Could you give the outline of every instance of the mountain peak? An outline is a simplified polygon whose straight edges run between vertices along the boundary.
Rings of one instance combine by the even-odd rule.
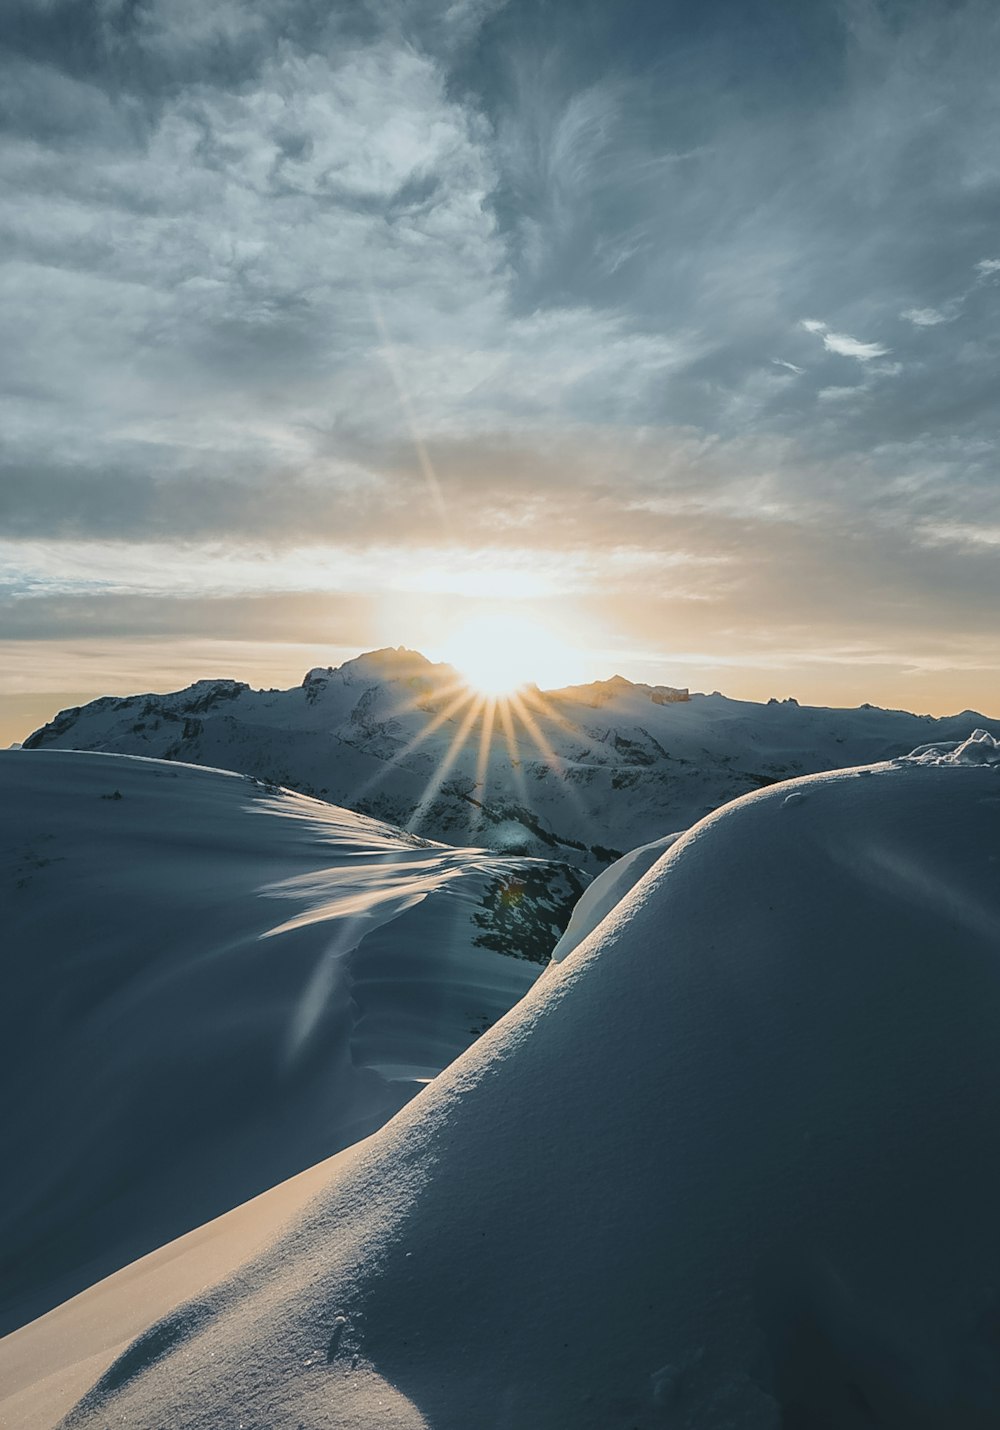
[[[382,648],[363,653],[345,662],[341,666],[315,667],[307,672],[302,683],[305,688],[317,682],[325,681],[337,675],[348,684],[357,679],[403,679],[418,675],[426,675],[435,667],[422,653],[403,646]]]
[[[689,689],[633,682],[618,674],[609,678],[579,685],[568,686],[548,694],[560,699],[597,707],[610,703],[620,697],[636,694],[657,704],[665,704],[690,700]]]

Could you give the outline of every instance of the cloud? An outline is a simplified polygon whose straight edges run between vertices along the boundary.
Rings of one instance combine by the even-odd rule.
[[[363,595],[288,591],[256,595],[180,595],[168,592],[90,592],[13,597],[0,595],[5,642],[40,640],[97,640],[185,638],[259,642],[329,642],[349,646],[358,639],[358,632],[374,633],[375,606],[371,598]]]
[[[809,332],[818,335],[822,335],[824,347],[829,351],[838,355],[852,357],[862,361],[868,361],[885,355],[891,350],[879,344],[862,342],[850,336],[830,331],[825,323],[815,320],[803,320],[801,325]]]
[[[827,331],[823,338],[824,346],[830,351],[843,356],[853,357],[862,361],[866,361],[886,355],[891,350],[880,344],[860,341],[850,336]]]
[[[910,308],[901,314],[902,318],[917,327],[924,328],[934,327],[953,320],[949,315],[933,308]]]
[[[66,578],[59,561],[99,546],[102,573],[123,580],[168,547],[185,560],[190,599],[218,600],[217,575],[266,582],[290,553],[337,551],[356,582],[367,551],[405,571],[409,552],[505,549],[578,553],[596,590],[618,579],[609,547],[636,564],[685,556],[683,596],[721,615],[735,590],[779,645],[784,616],[751,576],[779,522],[804,545],[820,582],[843,564],[814,534],[820,520],[848,541],[874,523],[868,566],[849,575],[885,621],[899,608],[918,624],[943,597],[923,568],[914,533],[948,514],[964,529],[993,522],[1000,319],[993,221],[1000,114],[991,79],[1000,15],[986,0],[932,7],[718,5],[706,16],[638,3],[379,1],[337,8],[305,0],[87,4],[10,0],[0,86],[3,267],[0,276],[7,339],[0,360],[0,524],[37,592]],[[958,583],[971,622],[983,591]],[[897,541],[919,565],[912,579],[895,556]]]

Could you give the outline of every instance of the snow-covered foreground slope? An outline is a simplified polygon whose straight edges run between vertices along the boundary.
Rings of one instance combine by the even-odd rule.
[[[143,1253],[310,1165],[379,1126],[524,994],[539,972],[584,881],[572,868],[427,843],[362,816],[222,772],[122,756],[41,751],[0,753],[0,900],[4,957],[0,1025],[2,1192],[0,1199],[0,1325],[17,1325]]]
[[[552,960],[557,963],[566,958],[617,906],[640,880],[683,835],[683,830],[638,847],[622,857],[600,873],[589,885],[572,911],[569,922],[552,953]]]
[[[431,664],[416,652],[388,649],[360,657],[338,668],[311,671],[299,689],[256,691],[234,681],[204,681],[175,694],[109,698],[63,713],[27,741],[30,746],[105,750],[181,760],[251,773],[450,842],[558,857],[595,871],[636,847],[688,826],[729,800],[782,778],[902,756],[921,743],[962,739],[978,724],[1000,735],[1000,723],[969,712],[944,719],[865,707],[845,710],[799,707],[793,700],[759,705],[714,694],[675,702],[668,687],[633,684],[620,678],[559,691],[526,691],[495,708],[476,699],[447,666]]]
[[[33,1430],[90,1386],[68,1426],[129,1426],[465,1430],[780,1430],[992,1430],[1000,1420],[1000,851],[1000,768],[913,762],[805,779],[752,796],[705,820],[675,845],[567,961],[549,971],[515,1010],[368,1142],[89,1292],[0,1345],[7,1423]],[[254,1247],[254,1224],[267,1249],[215,1288],[213,1277]],[[314,1191],[317,1198],[284,1230],[277,1223]],[[115,1347],[144,1332],[112,1365]]]

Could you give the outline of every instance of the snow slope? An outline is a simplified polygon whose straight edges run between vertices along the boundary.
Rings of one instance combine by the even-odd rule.
[[[1000,767],[951,761],[899,763],[794,781],[731,804],[680,839],[603,924],[493,1029],[367,1143],[263,1198],[252,1211],[267,1248],[214,1288],[201,1260],[207,1246],[214,1271],[237,1263],[254,1241],[245,1209],[110,1280],[0,1345],[6,1423],[33,1430],[90,1387],[67,1426],[379,1430],[656,1430],[986,1430],[1000,1422],[1000,1037]],[[143,1326],[145,1332],[109,1366],[115,1348]]]
[[[7,1093],[1,1108],[0,1323],[9,1329],[143,1253],[310,1165],[376,1128],[523,995],[539,972],[584,881],[572,868],[428,843],[360,815],[219,771],[113,755],[21,751],[0,753],[0,905],[2,909],[4,998],[0,1001],[0,1064]]]
[[[632,850],[600,873],[587,888],[573,909],[567,926],[552,952],[552,962],[560,962],[582,943],[624,899],[629,892],[659,860],[684,835],[683,831],[668,835]]]
[[[964,739],[976,725],[1000,735],[1000,723],[969,712],[944,719],[865,707],[849,710],[799,707],[793,700],[758,704],[699,694],[684,702],[670,701],[668,687],[633,684],[621,677],[555,692],[524,691],[508,712],[480,710],[449,667],[431,664],[414,651],[387,649],[362,656],[338,668],[312,670],[298,689],[257,691],[234,681],[204,681],[174,694],[102,699],[63,713],[25,742],[30,746],[104,750],[176,759],[250,773],[456,844],[482,843],[494,848],[565,859],[595,872],[635,847],[692,824],[727,801],[782,778],[901,756],[918,745]]]

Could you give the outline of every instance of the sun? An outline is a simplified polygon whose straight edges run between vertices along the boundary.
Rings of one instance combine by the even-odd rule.
[[[497,697],[508,695],[530,684],[551,688],[573,680],[573,652],[569,646],[541,623],[521,615],[500,613],[472,617],[455,630],[440,648],[441,655],[471,687],[484,696]]]

